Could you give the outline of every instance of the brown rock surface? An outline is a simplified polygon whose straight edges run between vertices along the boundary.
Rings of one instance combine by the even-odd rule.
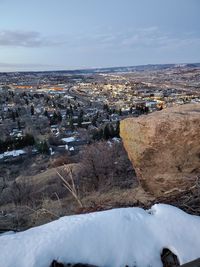
[[[147,190],[156,196],[160,196],[168,192],[180,191],[192,186],[194,180],[197,175],[200,174],[200,104],[189,104],[171,108],[170,108],[147,115],[141,116],[137,118],[129,118],[122,121],[120,125],[120,132],[125,148],[134,167],[142,186]]]

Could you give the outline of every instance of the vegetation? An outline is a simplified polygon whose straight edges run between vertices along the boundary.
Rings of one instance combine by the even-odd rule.
[[[47,141],[39,141],[41,142],[37,143],[37,148],[40,153],[45,154],[49,154],[49,147]]]
[[[115,138],[113,137],[119,138],[119,127],[120,123],[118,120],[114,126],[113,125],[112,123],[107,123],[103,128],[97,129],[93,131],[92,136],[93,140],[99,141],[100,140],[109,140],[111,138]]]
[[[26,136],[18,137],[13,139],[9,137],[4,141],[0,140],[0,152],[2,153],[9,150],[20,149],[21,149],[28,146],[33,146],[35,144],[35,140],[33,136],[34,135],[28,134],[24,135]]]

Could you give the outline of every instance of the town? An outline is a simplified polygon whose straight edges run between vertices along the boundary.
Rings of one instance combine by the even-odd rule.
[[[183,65],[157,65],[140,67],[102,69],[77,71],[9,73],[0,73],[0,163],[11,162],[24,159],[27,155],[33,156],[39,153],[45,154],[55,157],[64,153],[71,155],[78,153],[85,145],[98,140],[107,140],[113,138],[119,138],[119,124],[121,120],[127,117],[138,116],[146,114],[172,106],[177,105],[200,102],[199,84],[200,76],[200,66],[193,64],[187,64]]]

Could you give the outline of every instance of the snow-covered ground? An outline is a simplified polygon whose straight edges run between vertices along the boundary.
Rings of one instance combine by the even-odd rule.
[[[0,267],[48,267],[53,259],[63,262],[68,262],[75,263],[79,262],[92,264],[104,267],[124,267],[125,265],[143,267],[162,267],[160,255],[163,248],[168,248],[177,255],[181,264],[182,264],[200,257],[200,217],[189,215],[174,207],[162,204],[156,204],[150,210],[146,211],[140,208],[128,208],[114,209],[109,211],[99,212],[89,214],[64,217],[58,220],[39,227],[36,227],[20,233],[4,235],[0,236]]]

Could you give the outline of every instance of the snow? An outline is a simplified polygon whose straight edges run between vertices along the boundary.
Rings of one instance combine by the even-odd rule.
[[[156,204],[150,210],[146,211],[140,208],[124,208],[81,215],[67,216],[55,221],[42,226],[36,227],[20,233],[6,235],[0,236],[0,266],[7,267],[48,267],[53,259],[55,259],[61,262],[72,263],[82,262],[104,267],[124,267],[125,265],[141,267],[161,267],[160,254],[163,248],[167,248],[177,255],[181,264],[194,260],[200,256],[200,217],[190,215],[172,206],[163,204]]]

